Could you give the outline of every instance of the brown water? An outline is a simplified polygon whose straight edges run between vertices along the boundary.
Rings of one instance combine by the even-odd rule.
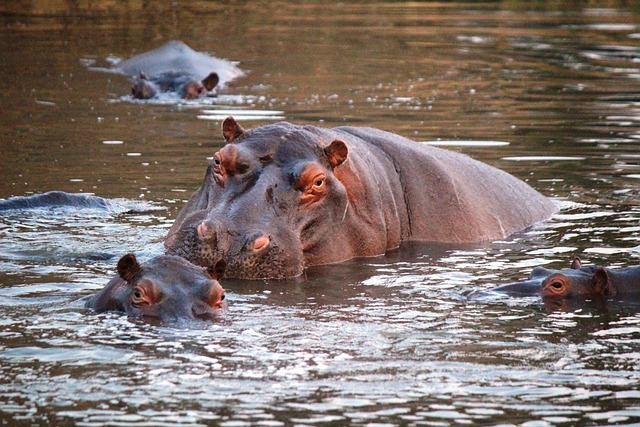
[[[21,212],[0,216],[0,425],[371,425],[604,425],[640,423],[640,301],[546,305],[532,298],[467,303],[461,292],[524,278],[535,264],[565,268],[575,254],[590,264],[638,265],[640,250],[640,8],[633,2],[610,2],[383,3],[297,4],[178,2],[165,5],[143,2],[8,2],[0,5],[1,107],[0,198],[56,190],[93,193],[116,201],[124,209],[113,212]],[[175,214],[202,179],[209,158],[222,143],[216,109],[238,109],[237,119],[246,128],[272,122],[277,115],[297,124],[375,126],[421,141],[458,141],[451,147],[520,177],[564,207],[552,220],[502,242],[468,247],[435,247],[415,243],[381,257],[309,270],[304,278],[287,281],[225,282],[230,311],[218,321],[185,325],[158,324],[113,314],[96,316],[83,310],[77,299],[101,288],[113,274],[118,257],[131,250],[143,258],[158,254]],[[248,75],[229,86],[214,103],[132,103],[127,77],[90,70],[178,38],[195,49],[239,62]],[[246,115],[247,110],[269,110],[260,121]]]

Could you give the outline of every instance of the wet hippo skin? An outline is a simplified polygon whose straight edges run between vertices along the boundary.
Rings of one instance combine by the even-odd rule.
[[[556,270],[539,267],[533,269],[527,281],[511,283],[485,291],[473,292],[469,294],[469,298],[477,298],[493,293],[502,293],[517,296],[539,295],[545,298],[603,297],[613,297],[640,293],[640,266],[621,268],[611,268],[599,266],[583,266],[579,258],[575,258],[569,269]]]
[[[227,263],[227,276],[248,279],[293,277],[301,274],[305,267],[339,262],[355,257],[380,255],[408,240],[418,240],[453,243],[481,242],[504,238],[550,216],[555,210],[554,204],[525,183],[502,171],[458,153],[421,144],[391,133],[371,128],[342,127],[331,129],[282,123],[271,124],[246,131],[232,118],[227,118],[222,125],[226,145],[214,155],[202,183],[179,214],[165,241],[167,253],[179,255],[199,265],[208,266],[223,258]]]
[[[218,281],[223,275],[225,267],[224,261],[219,262],[209,269],[195,266],[182,258],[174,256],[160,255],[140,265],[134,254],[127,254],[120,259],[117,265],[118,275],[108,282],[104,289],[88,299],[85,306],[98,312],[113,311],[124,312],[133,317],[152,317],[168,321],[201,318],[207,318],[221,313],[226,308],[224,290]]]

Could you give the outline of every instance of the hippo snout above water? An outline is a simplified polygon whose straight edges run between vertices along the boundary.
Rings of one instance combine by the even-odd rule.
[[[599,266],[583,266],[580,258],[575,258],[568,269],[555,270],[542,267],[537,267],[532,270],[528,280],[520,282],[511,283],[484,291],[473,291],[466,296],[470,299],[478,299],[493,294],[504,294],[512,296],[540,296],[545,299],[569,299],[578,297],[589,298],[595,297],[600,298],[618,297],[629,295],[640,294],[640,266],[621,268],[611,268]]]
[[[170,93],[186,99],[192,99],[211,95],[215,95],[214,88],[223,86],[244,74],[233,62],[217,58],[195,51],[181,41],[170,41],[155,49],[140,54],[119,62],[115,65],[114,70],[127,75],[134,79],[131,90],[133,98],[140,99],[151,99],[162,93]]]
[[[175,93],[183,99],[194,99],[212,95],[213,90],[219,82],[219,76],[214,72],[211,73],[201,81],[188,74],[173,72],[166,73],[150,78],[142,70],[140,74],[133,83],[131,90],[133,98],[140,99],[150,99],[162,93],[170,92]]]
[[[88,299],[86,306],[98,312],[113,311],[124,312],[133,317],[149,317],[161,319],[165,321],[190,320],[197,318],[208,318],[222,313],[226,307],[225,292],[218,281],[224,273],[226,264],[222,260],[209,269],[196,266],[177,256],[161,255],[140,265],[134,254],[127,254],[120,259],[117,265],[118,276],[114,277],[100,292]]]

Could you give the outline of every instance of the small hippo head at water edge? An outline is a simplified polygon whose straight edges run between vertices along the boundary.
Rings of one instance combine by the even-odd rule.
[[[283,278],[299,276],[306,267],[340,262],[356,257],[376,256],[398,247],[403,241],[416,240],[447,243],[465,243],[487,241],[503,238],[550,216],[555,209],[553,203],[520,180],[502,171],[458,153],[418,143],[394,134],[371,128],[340,127],[331,129],[280,122],[245,130],[230,116],[221,125],[226,144],[213,155],[202,184],[179,213],[165,241],[166,253],[181,256],[198,265],[209,266],[223,258],[227,263],[226,277],[248,279]]]
[[[140,265],[134,254],[127,254],[120,259],[117,265],[118,276],[114,277],[100,292],[88,299],[86,306],[98,312],[113,311],[124,312],[133,317],[149,317],[161,319],[165,321],[190,320],[197,318],[208,318],[222,313],[226,306],[224,290],[218,281],[224,273],[225,261],[220,261],[208,269],[196,266],[179,257],[166,255],[160,255]]]
[[[532,296],[539,295],[543,298],[557,298],[561,299],[580,298],[606,298],[640,293],[640,266],[621,268],[611,268],[599,266],[582,266],[581,260],[576,257],[572,262],[570,268],[558,270],[549,269],[542,267],[534,267],[527,281],[511,283],[494,288],[487,291],[474,291],[467,296],[473,299],[491,293],[501,293],[516,296]]]
[[[169,72],[150,78],[142,70],[139,75],[135,80],[131,88],[133,98],[138,99],[149,99],[155,97],[161,93],[172,92],[184,99],[194,99],[213,95],[212,91],[220,81],[217,73],[212,72],[201,81],[197,80],[192,76],[188,74],[175,72]]]

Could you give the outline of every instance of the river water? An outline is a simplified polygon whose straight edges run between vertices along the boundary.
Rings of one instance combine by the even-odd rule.
[[[534,266],[567,267],[575,255],[588,264],[638,265],[640,251],[640,9],[635,2],[511,1],[482,3],[326,2],[131,2],[53,0],[38,2],[7,2],[0,5],[1,198],[54,190],[91,193],[114,201],[114,211],[71,210],[14,212],[0,215],[0,425],[219,425],[223,426],[356,425],[620,425],[640,423],[640,304],[639,300],[545,304],[535,298],[503,298],[469,302],[462,293],[525,278]],[[504,241],[460,247],[408,244],[384,256],[309,269],[304,277],[285,281],[224,281],[230,308],[218,320],[185,324],[166,324],[114,314],[93,315],[77,300],[98,291],[113,275],[118,257],[131,250],[144,260],[162,252],[162,241],[178,210],[201,181],[210,157],[223,144],[219,125],[230,109],[245,129],[278,120],[332,127],[346,124],[379,127],[425,143],[439,143],[510,172],[555,200],[562,209],[550,220]],[[216,100],[189,102],[131,102],[127,77],[94,69],[158,46],[171,39],[180,39],[195,49],[237,62],[247,74],[224,89]]]

